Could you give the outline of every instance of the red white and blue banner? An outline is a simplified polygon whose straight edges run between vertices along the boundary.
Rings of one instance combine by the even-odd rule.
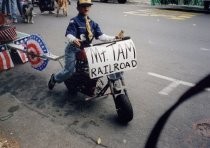
[[[26,48],[28,53],[31,53],[27,55],[29,56],[28,57],[29,61],[34,69],[41,71],[45,69],[47,65],[49,60],[48,59],[44,59],[40,57],[42,56],[49,53],[48,49],[42,38],[38,35],[33,35],[29,36],[29,37],[27,41],[27,48]],[[34,57],[33,55],[34,53]]]
[[[15,66],[14,65],[9,52],[10,51],[6,50],[6,46],[5,45],[1,45],[0,48],[0,71],[6,70],[11,68]]]
[[[27,45],[26,45],[29,38],[30,37],[25,37],[14,41],[14,44],[21,45],[23,46],[26,51],[26,49]],[[18,50],[16,50],[19,57],[20,58],[22,63],[24,63],[28,62],[28,58],[26,54],[25,53]]]
[[[29,38],[29,36],[27,37],[25,37],[14,41],[14,44],[21,45],[26,49],[26,45]]]
[[[0,71],[8,69],[14,67],[13,61],[11,60],[19,61],[22,63],[25,63],[29,61],[32,67],[37,70],[41,71],[45,69],[50,59],[46,58],[46,55],[50,55],[47,47],[42,38],[38,35],[31,35],[29,36],[23,37],[12,42],[17,45],[21,45],[21,48],[15,47],[12,48],[17,50],[14,53],[11,49],[12,59],[11,58],[11,56],[9,50],[7,50],[7,44],[0,45]],[[12,47],[11,44],[10,47]]]

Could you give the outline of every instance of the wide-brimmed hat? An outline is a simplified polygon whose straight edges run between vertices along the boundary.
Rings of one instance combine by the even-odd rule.
[[[89,6],[93,5],[91,0],[78,0],[77,5],[79,6],[83,6],[81,5],[85,6],[83,5]]]

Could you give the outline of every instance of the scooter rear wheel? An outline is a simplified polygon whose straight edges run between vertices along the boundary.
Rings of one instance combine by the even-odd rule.
[[[126,123],[130,122],[133,118],[133,109],[129,99],[127,95],[123,94],[118,95],[115,99],[115,103],[117,111],[118,117],[120,121],[120,122],[125,123]]]

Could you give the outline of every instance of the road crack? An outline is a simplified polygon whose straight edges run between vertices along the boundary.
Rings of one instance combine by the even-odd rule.
[[[37,113],[38,114],[44,117],[49,118],[54,118],[54,117],[48,114],[46,114],[28,105],[21,101],[13,95],[11,96],[20,104],[30,110]]]
[[[82,132],[75,130],[74,131],[75,133],[86,138],[87,139],[91,140],[93,142],[98,146],[99,146],[103,147],[108,148],[108,146],[101,143],[99,144],[96,142],[98,141],[93,138],[89,136],[83,132]]]

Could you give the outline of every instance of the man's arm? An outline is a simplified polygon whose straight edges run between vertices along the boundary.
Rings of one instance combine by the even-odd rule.
[[[111,36],[104,34],[100,35],[98,38],[99,40],[104,42],[108,42],[116,40],[116,37],[115,36]]]
[[[69,34],[66,36],[69,42],[69,43],[73,43],[75,39],[76,41],[77,38],[71,34]]]
[[[71,34],[69,34],[66,36],[69,42],[69,43],[73,43],[75,46],[79,48],[81,45],[81,40],[77,38]]]
[[[71,43],[72,43],[79,48],[81,45],[81,40],[76,37],[77,33],[77,29],[75,20],[73,19],[71,19],[68,27],[67,28],[66,33],[65,37],[66,36],[70,44]]]

